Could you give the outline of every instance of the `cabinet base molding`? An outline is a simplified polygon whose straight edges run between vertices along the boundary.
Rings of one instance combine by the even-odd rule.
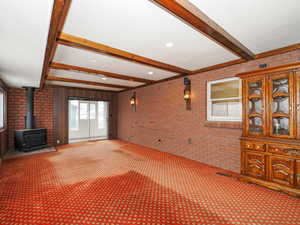
[[[259,185],[267,188],[270,189],[283,192],[289,195],[300,198],[300,190],[295,188],[288,187],[283,185],[277,184],[273,182],[269,182],[264,180],[262,180],[247,176],[240,176],[238,179],[241,181],[245,182]]]

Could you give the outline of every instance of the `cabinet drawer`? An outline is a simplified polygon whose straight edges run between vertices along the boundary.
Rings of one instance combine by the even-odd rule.
[[[245,142],[244,144],[244,148],[248,150],[253,150],[254,147],[254,143],[250,142]]]
[[[246,150],[259,151],[265,151],[265,144],[261,143],[251,142],[246,142],[245,141],[244,146]]]
[[[292,156],[296,157],[300,157],[300,148],[296,148],[288,146],[278,145],[269,145],[269,152],[272,153],[280,155]]]

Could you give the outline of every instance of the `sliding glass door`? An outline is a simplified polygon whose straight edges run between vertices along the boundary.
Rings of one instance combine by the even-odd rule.
[[[98,101],[76,100],[69,100],[69,143],[80,141],[91,140],[104,139],[108,139],[108,107],[109,103],[104,101]]]

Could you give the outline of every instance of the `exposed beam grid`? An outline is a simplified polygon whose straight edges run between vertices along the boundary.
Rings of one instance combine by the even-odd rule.
[[[184,0],[150,0],[157,4],[165,9],[173,15],[179,18],[184,22],[188,24],[205,35],[209,38],[232,52],[238,56],[246,60],[250,60],[254,58],[254,54],[237,40],[233,37],[217,24],[206,15],[198,8],[188,1]]]
[[[128,52],[115,48],[99,43],[92,41],[79,37],[70,34],[62,33],[61,33],[58,39],[58,43],[66,46],[78,48],[91,51],[102,54],[104,54],[125,60],[149,66],[168,71],[179,73],[189,73],[190,71],[185,69],[168,64],[151,59],[141,56]]]
[[[127,89],[131,87],[129,86],[128,86],[112,84],[97,82],[90,81],[84,80],[73,79],[60,77],[50,75],[49,77],[48,75],[46,79],[49,81],[56,81],[72,83],[76,83],[89,85],[96,86],[108,87],[112,88]]]
[[[49,65],[53,58],[54,57],[57,45],[56,40],[63,28],[66,18],[69,9],[71,4],[71,0],[54,0],[49,31],[48,36],[46,50],[44,58],[43,66],[40,83],[40,88],[43,88],[45,84],[45,79],[49,71]]]
[[[63,70],[72,71],[76,71],[89,74],[96,75],[102,75],[108,77],[117,79],[130,81],[144,83],[151,83],[154,81],[152,80],[135,77],[125,75],[121,74],[114,73],[98,70],[82,67],[71,65],[64,64],[55,62],[52,62],[50,66],[53,69]]]

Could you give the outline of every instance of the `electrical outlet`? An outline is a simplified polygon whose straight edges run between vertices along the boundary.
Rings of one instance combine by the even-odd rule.
[[[61,143],[60,142],[60,140],[57,140],[57,144]]]

